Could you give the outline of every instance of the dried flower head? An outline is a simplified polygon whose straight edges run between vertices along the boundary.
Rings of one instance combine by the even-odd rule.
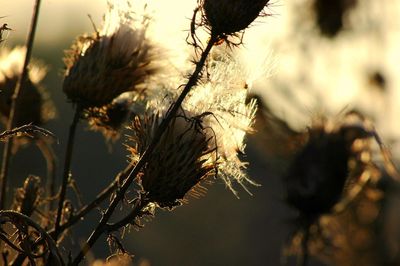
[[[359,150],[357,146],[364,140],[368,140],[371,136],[370,130],[365,127],[361,123],[357,123],[353,114],[349,114],[345,121],[351,121],[351,123],[343,122],[333,124],[323,121],[310,128],[308,132],[308,140],[304,146],[295,156],[290,166],[287,174],[285,178],[287,193],[287,203],[299,210],[302,217],[311,222],[322,214],[329,212],[335,204],[337,204],[343,195],[345,185],[358,179],[362,174],[365,169],[365,164],[363,160],[369,159],[368,150],[363,149]]]
[[[242,64],[231,56],[224,52],[211,55],[207,71],[208,77],[203,80],[195,87],[191,91],[182,104],[182,109],[186,114],[190,114],[194,117],[202,117],[201,127],[208,129],[206,134],[216,140],[212,142],[218,155],[218,176],[222,178],[230,189],[237,195],[236,191],[233,187],[233,183],[238,183],[245,188],[246,183],[256,185],[247,175],[245,171],[247,163],[242,161],[239,156],[244,154],[245,145],[244,141],[246,134],[251,133],[257,106],[255,99],[246,103],[248,91],[254,77],[243,68]],[[180,90],[174,89],[179,85],[164,84],[156,86],[157,91],[152,94],[153,99],[149,101],[149,109],[155,112],[166,112],[170,102],[173,102]]]
[[[36,125],[42,125],[55,116],[55,108],[44,88],[40,86],[40,82],[44,77],[46,73],[46,67],[39,62],[33,61],[29,68],[29,77],[20,93],[18,101],[16,116],[16,126],[20,126],[32,123]],[[7,122],[11,106],[11,99],[16,85],[21,73],[25,55],[25,48],[17,47],[10,51],[4,50],[0,52],[0,121],[4,124],[8,123]]]
[[[232,35],[246,29],[262,12],[270,0],[199,0],[199,4],[203,11],[206,25],[211,29],[211,35],[221,37]]]
[[[199,184],[213,174],[216,166],[215,155],[215,150],[212,146],[213,140],[208,137],[203,128],[198,127],[199,118],[189,118],[185,116],[180,116],[173,119],[167,130],[162,136],[148,162],[142,171],[140,178],[140,183],[149,201],[157,204],[161,207],[166,207],[170,209],[182,203],[185,196],[188,192],[195,196],[199,195],[203,189]],[[130,139],[133,144],[129,148],[132,154],[132,159],[133,163],[137,162],[152,139],[159,125],[160,119],[157,115],[142,118],[136,117],[131,128],[132,132]]]
[[[118,96],[123,93],[129,91],[134,91],[141,94],[145,88],[143,83],[149,75],[155,73],[158,67],[154,63],[155,48],[145,36],[149,20],[147,16],[140,18],[131,11],[131,7],[128,1],[122,2],[121,1],[114,5],[109,3],[109,12],[106,14],[102,30],[90,36],[81,36],[66,53],[64,60],[66,68],[63,90],[72,102],[79,105],[84,108],[94,107],[98,107],[109,104]]]
[[[40,178],[36,176],[30,175],[26,179],[22,188],[17,189],[15,196],[14,203],[15,209],[19,212],[28,216],[31,216],[33,212],[36,208],[38,204],[40,195]]]

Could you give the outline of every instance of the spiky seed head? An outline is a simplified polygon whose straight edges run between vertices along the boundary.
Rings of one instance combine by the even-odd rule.
[[[32,214],[36,207],[40,196],[40,178],[36,176],[30,175],[26,179],[22,188],[17,189],[15,197],[14,202],[15,209],[19,212],[28,216]]]
[[[16,113],[16,126],[20,126],[31,123],[40,126],[47,122],[55,116],[55,108],[47,92],[40,84],[46,73],[46,67],[34,59],[29,68],[29,74],[27,79],[20,92]],[[12,96],[21,73],[25,55],[25,48],[17,47],[10,51],[5,50],[0,53],[0,121],[6,125],[11,107]]]
[[[139,19],[134,17],[131,10],[121,10],[114,6],[110,6],[110,10],[105,19],[103,29],[90,36],[80,36],[66,53],[64,60],[66,68],[63,89],[70,101],[84,108],[97,107],[109,104],[118,96],[123,93],[129,91],[134,91],[141,93],[145,88],[143,83],[148,76],[156,72],[158,68],[154,63],[154,47],[145,36],[148,24],[148,18],[140,18],[141,23],[138,23]]]
[[[269,0],[201,0],[200,3],[204,13],[206,23],[211,29],[211,33],[217,36],[223,37],[221,36],[231,35],[246,29],[260,14],[269,2]]]
[[[201,182],[206,180],[209,176],[213,175],[216,164],[216,160],[212,158],[215,154],[210,142],[213,142],[206,135],[201,128],[196,127],[194,120],[184,117],[176,117],[171,123],[166,131],[162,136],[143,171],[140,177],[140,183],[149,201],[156,203],[160,207],[165,207],[170,209],[182,203],[185,197],[189,192],[195,196],[199,195],[202,191],[197,191],[193,188],[204,190],[200,185]],[[131,128],[132,132],[131,140],[133,144],[130,148],[134,164],[144,151],[152,139],[159,125],[159,118],[155,115],[141,119],[136,117]]]

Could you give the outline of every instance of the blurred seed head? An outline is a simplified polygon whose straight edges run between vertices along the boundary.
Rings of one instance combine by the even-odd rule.
[[[322,35],[329,37],[334,37],[342,30],[344,22],[344,17],[348,11],[352,8],[357,5],[357,0],[314,0],[314,10],[316,18],[316,22],[319,29]]]
[[[123,129],[128,117],[132,114],[131,106],[134,99],[128,95],[125,97],[121,97],[122,95],[112,101],[112,103],[99,107],[88,108],[85,113],[85,116],[88,121],[89,127],[92,130],[101,132],[107,140],[116,141],[120,136],[120,134]]]
[[[16,191],[13,204],[15,210],[19,212],[28,216],[31,216],[33,212],[36,208],[39,202],[40,194],[40,182],[41,182],[40,178],[36,176],[30,175],[26,179],[22,188],[18,188]]]
[[[370,130],[364,127],[362,123],[357,123],[356,118],[350,114],[344,120],[333,124],[326,121],[322,121],[310,128],[307,133],[308,140],[302,149],[297,152],[288,170],[285,180],[287,192],[286,199],[288,204],[299,210],[301,217],[306,219],[311,222],[322,214],[327,213],[331,210],[334,205],[338,203],[342,196],[345,186],[353,174],[354,176],[352,181],[356,180],[362,173],[365,169],[365,165],[370,162],[370,156],[366,156],[367,151],[353,147],[355,143],[362,144],[356,140],[362,141],[371,137]],[[363,156],[368,158],[361,159]]]
[[[149,19],[146,15],[140,16],[134,14],[128,0],[124,2],[120,1],[118,5],[109,3],[109,12],[106,14],[102,30],[96,32],[90,36],[85,35],[78,38],[72,46],[66,53],[64,60],[66,69],[63,89],[70,101],[84,108],[99,107],[109,104],[118,96],[123,93],[129,91],[133,91],[141,94],[145,89],[144,83],[149,75],[153,74],[157,71],[158,67],[155,63],[155,56],[156,50],[154,46],[146,37],[146,31],[149,23]]]
[[[34,60],[29,67],[29,77],[22,89],[18,101],[16,117],[16,126],[20,126],[31,123],[39,126],[44,124],[55,116],[55,108],[47,92],[40,84],[47,71],[45,66],[39,62]],[[0,51],[0,120],[4,125],[7,123],[11,105],[11,99],[16,85],[22,70],[25,54],[25,48],[21,47],[15,47],[12,51],[4,50]]]
[[[235,34],[246,29],[258,16],[262,15],[262,12],[270,0],[199,0],[199,4],[201,7],[204,14],[205,23],[211,29],[211,35],[222,37]]]
[[[198,126],[198,118],[192,118],[184,116],[177,116],[170,124],[158,143],[147,164],[144,168],[140,176],[140,183],[147,198],[162,208],[167,208],[171,209],[176,206],[181,204],[188,193],[194,196],[200,196],[205,189],[200,184],[211,176],[215,174],[214,170],[217,167],[215,157],[215,150],[212,146],[213,140],[207,136],[204,129]],[[160,122],[160,118],[156,115],[142,117],[136,117],[131,127],[132,132],[129,138],[130,142],[129,149],[131,152],[133,164],[137,162],[144,151],[152,140]]]

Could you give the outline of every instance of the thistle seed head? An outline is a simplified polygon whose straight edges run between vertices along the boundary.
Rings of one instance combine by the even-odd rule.
[[[247,163],[242,160],[241,156],[245,151],[245,140],[246,134],[253,132],[253,126],[257,105],[256,100],[246,101],[248,92],[256,76],[245,69],[243,65],[230,54],[227,54],[225,51],[218,54],[211,54],[207,71],[209,75],[198,83],[191,91],[182,104],[182,109],[187,114],[191,114],[191,117],[201,117],[201,124],[202,128],[207,129],[206,133],[217,153],[218,178],[221,178],[232,192],[237,196],[237,190],[233,187],[237,184],[241,185],[247,192],[247,185],[259,185],[250,179],[246,172]],[[172,104],[181,90],[176,89],[183,82],[182,80],[172,81],[167,79],[163,79],[161,84],[153,86],[158,89],[153,93],[150,91],[149,95],[152,97],[148,104],[148,109],[154,113],[161,112],[167,112],[171,102]]]
[[[19,95],[15,122],[16,120],[16,126],[20,126],[31,123],[39,126],[44,124],[55,116],[55,108],[47,92],[40,84],[46,73],[46,67],[38,61],[33,60],[29,68],[29,76],[22,88]],[[2,51],[0,54],[0,121],[6,125],[11,108],[12,96],[21,73],[25,55],[25,48],[17,47],[10,51]]]
[[[270,0],[200,0],[199,2],[204,14],[205,22],[210,29],[212,35],[220,37],[232,35],[246,29],[262,12]]]
[[[124,9],[111,5],[109,12],[105,17],[104,25],[102,30],[90,36],[80,36],[73,45],[66,53],[64,60],[66,68],[63,89],[70,101],[84,108],[97,107],[109,104],[118,96],[123,93],[129,91],[134,91],[141,94],[145,88],[143,85],[148,76],[156,72],[158,68],[154,62],[155,52],[155,48],[145,36],[148,24],[148,18],[144,17],[140,19],[135,17],[129,6]]]
[[[165,207],[171,209],[176,206],[181,204],[188,193],[197,196],[204,190],[199,184],[213,174],[216,167],[215,151],[211,146],[212,140],[208,138],[203,129],[196,126],[194,118],[190,118],[181,116],[174,119],[164,133],[143,170],[140,177],[140,183],[147,198],[161,207]],[[152,139],[159,125],[159,120],[158,116],[154,115],[142,119],[136,117],[131,128],[132,132],[130,139],[133,144],[129,148],[132,154],[134,164],[143,153]],[[201,190],[196,192],[195,188]]]

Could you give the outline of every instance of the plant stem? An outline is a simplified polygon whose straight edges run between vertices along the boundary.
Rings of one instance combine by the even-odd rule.
[[[32,17],[30,29],[27,40],[27,48],[24,62],[21,75],[20,75],[11,99],[11,106],[6,129],[10,130],[14,127],[16,118],[18,98],[22,89],[25,84],[28,77],[28,67],[32,53],[35,34],[38,20],[40,5],[41,0],[36,0]],[[6,205],[6,199],[9,163],[10,163],[11,150],[13,143],[13,138],[8,138],[5,143],[2,160],[2,164],[0,172],[0,210],[4,209]]]
[[[45,184],[46,192],[46,196],[50,199],[55,196],[55,189],[56,167],[56,157],[55,153],[50,144],[45,141],[41,139],[36,140],[36,144],[38,148],[41,152],[46,162],[47,170],[46,180]],[[46,210],[49,211],[53,209],[54,201],[52,199],[46,207]]]
[[[102,218],[82,248],[80,252],[70,265],[78,265],[83,258],[101,235],[107,228],[107,222],[111,217],[115,209],[123,198],[130,185],[149,158],[150,156],[170,122],[175,116],[184,99],[190,91],[192,87],[196,85],[201,72],[205,64],[206,59],[218,37],[212,35],[201,55],[200,60],[196,63],[196,67],[193,73],[190,77],[188,81],[177,100],[172,106],[155,133],[154,137],[148,147],[143,153],[141,157],[126,179],[124,181],[115,198],[113,199],[108,208],[103,215]]]
[[[301,243],[301,252],[298,259],[298,266],[306,266],[308,263],[309,254],[308,250],[309,234],[309,226],[306,226],[304,230],[304,234]]]
[[[75,135],[76,129],[80,118],[81,112],[81,108],[77,105],[75,112],[73,120],[70,126],[68,139],[65,157],[64,166],[63,176],[61,189],[56,218],[55,225],[55,229],[54,238],[56,242],[60,232],[60,225],[64,203],[65,200],[69,177],[73,150]]]
[[[81,208],[80,211],[68,219],[68,221],[60,225],[59,230],[59,234],[63,233],[64,231],[79,221],[90,212],[90,211],[99,206],[100,203],[109,197],[114,190],[118,187],[120,177],[121,178],[125,178],[129,174],[132,169],[132,165],[129,165],[127,169],[118,174],[117,178],[107,187],[101,192],[98,194],[95,200]],[[53,238],[55,235],[55,231],[54,229],[49,232],[49,233]]]
[[[133,167],[130,163],[127,168],[119,173],[111,184],[100,192],[92,202],[86,205],[80,209],[77,213],[72,216],[64,223],[60,225],[59,230],[59,236],[66,230],[78,222],[82,220],[82,218],[86,216],[90,211],[99,206],[99,204],[109,197],[114,190],[118,187],[120,180],[125,178],[129,174]],[[23,254],[18,254],[11,264],[12,266],[22,265],[27,256]],[[55,235],[55,230],[54,228],[47,233],[54,239]],[[36,248],[36,246],[43,243],[40,240],[39,242],[32,243],[32,249]]]

